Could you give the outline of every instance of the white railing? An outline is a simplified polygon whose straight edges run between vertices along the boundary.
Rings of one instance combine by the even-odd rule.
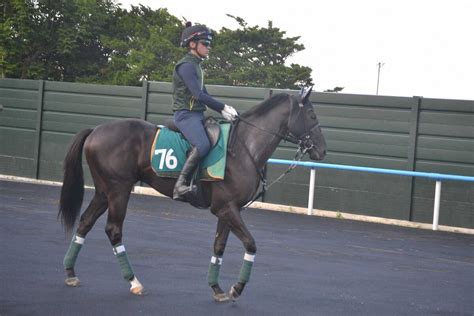
[[[313,205],[315,185],[315,180],[316,168],[327,169],[333,169],[354,171],[375,173],[405,176],[409,176],[429,178],[436,181],[433,212],[433,219],[432,230],[438,230],[441,190],[442,180],[449,180],[474,182],[474,177],[466,176],[445,174],[410,171],[391,169],[375,168],[333,164],[309,162],[304,161],[296,162],[288,160],[274,159],[269,159],[267,163],[276,164],[283,164],[287,165],[294,164],[305,167],[311,168],[308,199],[308,215],[312,215],[313,211]]]

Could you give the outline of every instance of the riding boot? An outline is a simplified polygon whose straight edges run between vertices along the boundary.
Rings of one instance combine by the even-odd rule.
[[[194,172],[199,164],[201,159],[198,151],[196,147],[193,147],[190,152],[178,178],[173,191],[173,199],[180,201],[186,201],[186,196],[189,192],[194,194],[197,191],[196,186],[189,186],[189,182],[193,176]]]

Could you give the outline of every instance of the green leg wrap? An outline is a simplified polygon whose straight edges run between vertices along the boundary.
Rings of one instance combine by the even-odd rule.
[[[254,259],[255,256],[246,253],[244,259],[240,272],[239,281],[240,282],[245,284],[246,283],[249,281],[252,268]]]
[[[76,260],[84,242],[84,238],[80,237],[81,236],[74,235],[69,247],[64,258],[63,263],[65,269],[70,269],[74,268],[74,267]]]
[[[222,262],[222,258],[212,257],[209,265],[208,274],[208,283],[211,287],[218,284],[219,274],[220,269]]]
[[[113,247],[114,254],[115,254],[118,261],[123,278],[127,281],[130,281],[134,276],[133,270],[129,261],[128,258],[127,254],[123,245],[119,243]]]

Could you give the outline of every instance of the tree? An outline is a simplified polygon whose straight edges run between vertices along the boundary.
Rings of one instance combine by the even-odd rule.
[[[3,1],[0,7],[1,11],[0,22],[0,53],[1,77],[26,77],[25,70],[25,65],[22,61],[26,62],[32,66],[29,71],[34,72],[37,71],[33,61],[35,59],[33,38],[39,34],[35,32],[34,22],[32,17],[34,9],[32,3],[16,0]]]
[[[99,35],[107,32],[110,16],[117,6],[110,0],[95,1],[91,0],[75,0],[65,1],[43,0],[4,0],[0,26],[2,33],[0,54],[3,62],[2,66],[5,76],[20,78],[40,79],[73,81],[81,77],[97,74],[102,66],[108,62],[100,42]]]
[[[337,93],[343,90],[344,88],[345,87],[341,87],[337,86],[332,89],[323,90],[325,91],[323,92],[328,92]]]
[[[103,83],[123,85],[140,85],[141,80],[171,81],[174,65],[186,51],[179,47],[180,35],[184,27],[183,22],[163,8],[155,10],[142,5],[132,6],[130,10],[121,9],[113,0],[3,0],[0,4],[0,76],[3,77]],[[249,26],[242,18],[231,16],[239,25],[237,30],[223,28],[217,33],[211,58],[204,65],[208,84],[218,84],[263,87],[292,88],[312,83],[311,68],[295,64],[286,65],[287,58],[304,49],[304,45],[296,43],[300,37],[285,37],[285,32],[275,28],[270,20],[267,27]]]
[[[285,65],[287,58],[304,49],[304,45],[296,43],[300,37],[285,37],[286,32],[274,27],[270,20],[265,28],[257,26],[249,27],[243,18],[227,15],[237,21],[240,27],[236,30],[231,30],[227,28],[223,28],[217,33],[213,50],[210,58],[206,66],[208,83],[243,86],[287,88],[298,88],[298,86],[312,84],[311,68],[295,64]]]
[[[183,53],[179,46],[179,40],[182,27],[180,20],[168,13],[166,9],[153,10],[148,7],[141,5],[139,6],[132,6],[130,12],[121,9],[117,10],[113,28],[115,30],[112,34],[101,36],[102,43],[110,52],[108,66],[100,81],[114,84],[131,85],[137,85],[142,80],[170,81],[174,64]]]

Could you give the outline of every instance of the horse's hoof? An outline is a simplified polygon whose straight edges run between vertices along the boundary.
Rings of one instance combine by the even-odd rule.
[[[70,277],[65,280],[66,285],[70,286],[71,287],[76,287],[80,285],[80,280],[76,277]]]
[[[143,286],[139,287],[135,287],[130,289],[130,293],[138,296],[141,296],[146,294],[146,292]]]
[[[221,303],[225,302],[229,302],[230,301],[230,297],[225,293],[217,293],[219,294],[214,294],[213,297],[215,301]]]
[[[130,282],[131,286],[130,288],[130,292],[135,295],[144,295],[146,294],[143,286],[140,282],[136,277],[133,277],[132,281],[131,279]]]
[[[234,302],[238,299],[240,295],[237,291],[234,286],[232,286],[229,292],[229,295],[230,299]]]

